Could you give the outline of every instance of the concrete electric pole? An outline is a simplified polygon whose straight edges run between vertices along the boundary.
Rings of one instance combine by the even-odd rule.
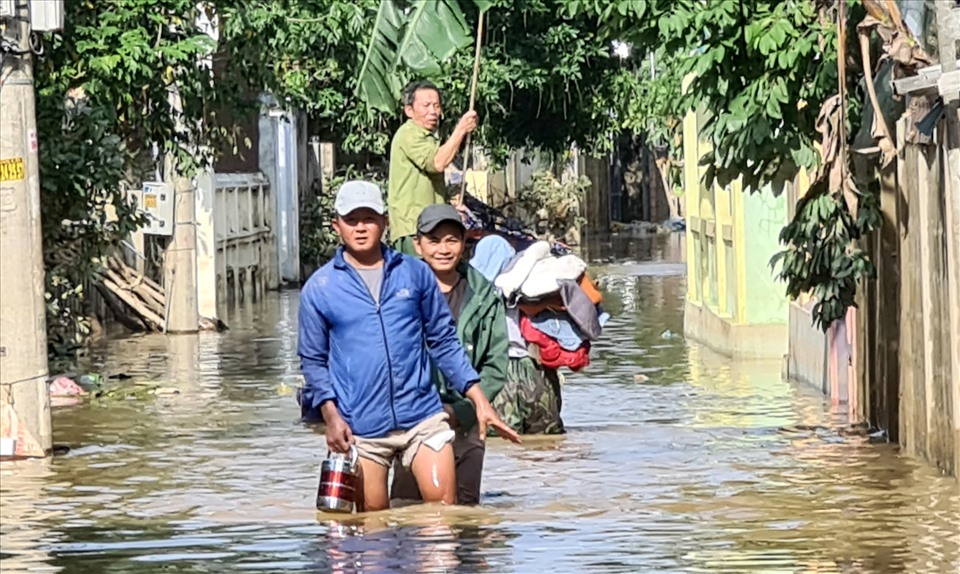
[[[196,333],[199,329],[199,312],[197,291],[196,222],[195,188],[193,182],[182,174],[174,153],[170,152],[166,157],[164,173],[166,181],[172,183],[175,204],[174,213],[175,220],[173,237],[164,254],[164,285],[166,292],[166,318],[165,332],[170,333]],[[177,116],[177,127],[181,130],[187,129],[179,117],[182,107],[179,92],[175,85],[170,88],[169,100],[172,109]]]
[[[12,9],[12,17],[0,18],[2,69],[0,73],[0,410],[0,426],[3,442],[0,456],[46,456],[52,451],[52,437],[49,398],[46,380],[48,373],[44,291],[45,285],[40,214],[40,190],[33,74],[33,59],[30,44],[30,24],[26,2],[7,3]]]

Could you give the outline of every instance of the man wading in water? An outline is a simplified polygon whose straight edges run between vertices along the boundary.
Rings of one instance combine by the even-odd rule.
[[[446,204],[430,206],[423,210],[417,222],[416,250],[435,273],[437,282],[456,323],[457,334],[480,377],[479,388],[491,403],[507,381],[508,345],[504,305],[491,283],[462,259],[465,247],[465,228],[456,209]],[[474,405],[469,399],[452,389],[438,376],[437,385],[451,426],[457,433],[453,446],[456,468],[457,498],[460,504],[479,504],[485,448],[477,423]],[[392,499],[420,500],[415,477],[396,465],[391,495]]]
[[[361,512],[388,508],[388,470],[397,457],[413,474],[425,502],[456,503],[455,463],[451,442],[454,436],[431,376],[431,357],[450,385],[473,402],[481,437],[490,425],[502,436],[519,443],[519,436],[498,418],[477,382],[480,378],[458,341],[452,317],[430,269],[422,261],[395,252],[381,243],[386,221],[380,188],[370,182],[350,181],[342,185],[335,199],[336,218],[332,224],[343,243],[331,261],[315,272],[303,288],[300,299],[298,352],[306,384],[302,402],[309,410],[319,408],[325,422],[327,447],[334,452],[347,452],[354,443],[360,456],[360,479],[357,508]]]
[[[408,255],[416,255],[413,244],[416,220],[422,210],[429,205],[446,203],[447,198],[444,171],[453,161],[466,136],[477,128],[477,112],[469,111],[461,117],[449,139],[441,146],[436,132],[442,115],[440,91],[434,84],[426,81],[410,83],[403,91],[402,101],[407,121],[397,130],[391,143],[389,171],[388,205],[391,229],[390,233],[394,248]]]

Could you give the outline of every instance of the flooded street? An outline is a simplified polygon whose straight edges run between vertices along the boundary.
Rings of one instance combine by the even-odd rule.
[[[612,318],[587,370],[567,376],[563,394],[564,437],[529,437],[521,447],[490,439],[480,508],[409,507],[335,523],[313,510],[320,462],[326,453],[321,431],[302,425],[293,393],[299,379],[296,345],[297,292],[283,292],[226,317],[230,331],[192,336],[141,336],[107,342],[92,353],[92,370],[161,384],[165,393],[131,400],[100,400],[54,409],[55,443],[71,446],[70,452],[50,460],[0,464],[2,571],[83,573],[214,572],[474,572],[883,573],[938,574],[960,571],[960,487],[954,479],[940,477],[886,445],[844,431],[848,422],[814,391],[780,381],[780,362],[734,363],[682,338],[685,282],[674,236],[631,242],[625,258],[596,266]]]

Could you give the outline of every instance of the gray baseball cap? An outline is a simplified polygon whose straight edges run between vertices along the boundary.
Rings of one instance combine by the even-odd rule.
[[[424,234],[430,233],[441,224],[447,222],[454,223],[465,230],[465,226],[462,221],[459,212],[451,205],[443,203],[431,205],[425,208],[421,213],[417,221],[417,233]]]
[[[367,208],[372,210],[381,215],[385,213],[381,189],[374,183],[358,180],[351,180],[343,183],[338,190],[335,200],[334,207],[338,215],[345,216],[356,209]]]

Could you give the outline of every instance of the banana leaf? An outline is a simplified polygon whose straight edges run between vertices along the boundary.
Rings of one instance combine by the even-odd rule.
[[[381,0],[371,35],[360,70],[356,89],[359,97],[373,108],[388,112],[394,110],[396,105],[396,95],[401,89],[399,80],[395,73],[395,55],[400,43],[401,31],[404,21],[404,16],[399,7],[393,0]]]
[[[428,76],[439,73],[441,62],[472,42],[472,33],[465,20],[461,3],[471,1],[482,11],[489,9],[491,0],[414,0],[406,14],[397,0],[381,0],[360,71],[356,89],[359,97],[371,107],[388,113],[396,110],[402,84],[400,65],[418,74]]]

